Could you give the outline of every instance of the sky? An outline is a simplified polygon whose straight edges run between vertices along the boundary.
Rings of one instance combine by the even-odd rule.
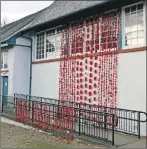
[[[7,22],[10,23],[13,21],[15,21],[30,14],[34,13],[49,6],[49,5],[53,3],[53,1],[1,1],[1,20],[3,19],[7,19]]]

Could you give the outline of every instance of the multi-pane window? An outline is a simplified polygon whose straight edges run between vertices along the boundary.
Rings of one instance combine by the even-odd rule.
[[[123,18],[124,19],[120,20],[118,16],[117,11],[112,11],[106,12],[95,17],[90,17],[84,20],[70,23],[69,31],[67,27],[63,33],[63,28],[56,27],[56,28],[46,31],[37,34],[36,59],[39,59],[56,58],[60,56],[61,49],[61,45],[63,49],[64,47],[64,51],[66,55],[73,54],[87,53],[91,53],[93,51],[101,51],[104,49],[112,50],[117,47],[120,42],[122,42],[125,47],[132,47],[143,46],[145,42],[145,35],[144,12],[144,3],[142,2],[143,3],[134,4],[123,8],[124,11],[120,12],[123,14]],[[119,29],[118,24],[119,26],[124,28]],[[61,43],[61,39],[62,41],[62,46]],[[121,20],[121,25],[120,22]],[[118,40],[119,37],[119,42]]]
[[[38,34],[37,35],[37,41],[36,54],[36,59],[43,59],[44,57],[44,49],[45,51],[44,46],[44,33],[40,33]]]
[[[46,58],[50,58],[55,57],[55,29],[53,29],[46,32]]]
[[[37,34],[37,40],[36,55],[36,59],[43,59],[52,58],[56,58],[60,55],[61,45],[62,32],[62,28],[61,27],[59,28],[55,28],[44,32],[38,33]]]
[[[119,25],[118,22],[117,12],[116,11],[112,11],[108,13],[104,13],[101,18],[100,23],[100,37],[101,49],[112,49],[117,47],[118,41],[117,37],[118,29],[119,28],[118,25]]]
[[[71,54],[79,53],[83,53],[84,35],[83,37],[84,33],[84,29],[83,22],[79,22],[77,23],[72,23],[71,26],[70,34],[71,38],[70,37],[71,41]]]
[[[61,45],[62,35],[62,31],[64,30],[60,27],[61,28],[57,28],[56,42],[56,55],[57,57],[60,56]]]
[[[143,3],[142,3],[135,5],[125,8],[125,21],[124,19],[125,23],[125,46],[131,47],[132,46],[143,45],[145,41],[144,40],[144,18]]]
[[[1,54],[1,69],[7,69],[8,67],[8,51],[6,50],[7,51],[2,51]]]

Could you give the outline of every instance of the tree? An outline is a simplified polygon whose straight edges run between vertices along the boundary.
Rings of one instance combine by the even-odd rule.
[[[6,16],[2,18],[1,23],[1,27],[5,26],[5,25],[15,21],[14,19],[11,21],[10,22]]]
[[[6,26],[4,25],[8,24],[8,20],[7,17],[3,17],[1,21],[1,27]]]

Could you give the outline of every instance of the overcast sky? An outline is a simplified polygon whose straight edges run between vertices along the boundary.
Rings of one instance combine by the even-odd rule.
[[[1,1],[1,21],[3,18],[7,18],[7,19],[9,23],[13,21],[14,19],[15,21],[23,17],[36,12],[47,7],[52,3],[54,2],[52,1]]]

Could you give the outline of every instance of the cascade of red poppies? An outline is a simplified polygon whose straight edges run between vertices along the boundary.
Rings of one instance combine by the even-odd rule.
[[[120,13],[117,9],[117,11],[111,11],[113,12],[104,13],[99,16],[95,16],[84,20],[80,20],[70,24],[70,27],[65,27],[63,31],[61,49],[60,73],[59,84],[59,102],[66,101],[74,101],[78,103],[87,103],[93,105],[100,105],[108,107],[117,107],[117,73],[118,57],[117,53],[118,49],[118,44],[120,21]],[[88,107],[92,109],[92,106]]]

